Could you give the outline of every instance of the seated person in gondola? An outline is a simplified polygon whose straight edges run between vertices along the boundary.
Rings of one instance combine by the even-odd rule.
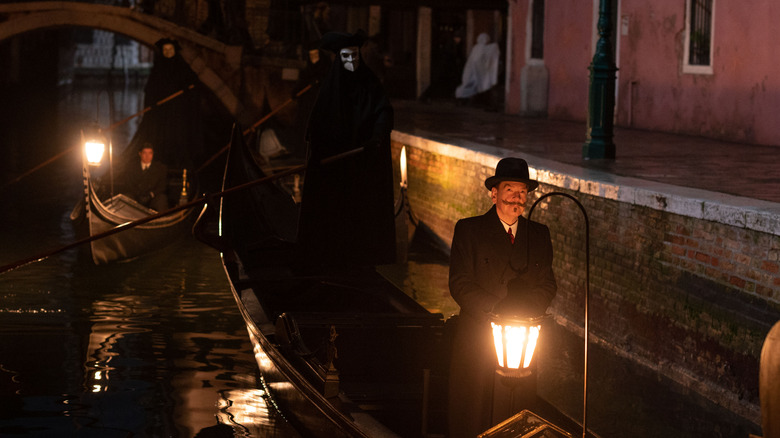
[[[139,161],[136,163],[132,163],[126,167],[122,180],[125,194],[141,204],[158,212],[166,210],[169,208],[167,196],[167,167],[163,164],[153,160],[154,156],[154,150],[152,144],[147,142],[142,147],[139,152]]]

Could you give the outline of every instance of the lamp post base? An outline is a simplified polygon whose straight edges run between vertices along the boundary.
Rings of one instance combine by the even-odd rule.
[[[607,159],[614,160],[616,157],[616,146],[610,139],[605,140],[603,139],[593,139],[586,142],[583,146],[582,151],[582,155],[584,159]]]
[[[537,377],[536,373],[530,373],[523,375],[516,375],[508,376],[497,370],[494,376],[494,384],[492,424],[497,424],[511,417],[522,410],[533,408],[536,404],[537,392]]]

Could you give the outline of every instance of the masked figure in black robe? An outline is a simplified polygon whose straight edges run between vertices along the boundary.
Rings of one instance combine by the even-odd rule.
[[[200,116],[200,101],[198,93],[199,79],[180,54],[180,48],[177,42],[168,38],[159,40],[156,44],[154,63],[144,90],[144,106],[153,108],[144,114],[138,129],[123,158],[128,157],[130,161],[134,161],[134,153],[146,142],[155,144],[155,156],[173,169],[191,169],[201,161],[203,152],[203,137]],[[184,90],[184,93],[158,106],[157,103],[180,90]],[[192,85],[196,86],[192,89],[188,89]]]
[[[307,132],[308,145],[307,162],[299,226],[298,241],[305,262],[316,265],[374,265],[395,262],[395,232],[393,212],[393,187],[390,136],[393,124],[393,110],[376,76],[361,62],[359,49],[366,37],[360,30],[357,34],[329,33],[322,38],[322,48],[336,54],[330,73],[323,84],[311,114]],[[358,154],[322,165],[321,160],[357,148],[362,148]]]

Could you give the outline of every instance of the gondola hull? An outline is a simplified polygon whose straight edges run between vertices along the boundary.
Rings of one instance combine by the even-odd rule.
[[[220,235],[209,243],[219,248],[232,292],[248,330],[261,376],[261,385],[280,412],[305,436],[353,437],[420,436],[431,422],[429,400],[440,382],[446,361],[443,316],[429,312],[371,268],[318,270],[297,265],[296,246],[289,238],[290,224],[297,212],[289,195],[270,182],[223,198],[219,212]],[[234,133],[223,190],[266,177]],[[195,228],[204,227],[203,216]]]
[[[194,217],[194,209],[187,209],[148,222],[89,242],[88,247],[89,256],[95,264],[99,265],[113,262],[130,260],[142,255],[161,248],[190,233]],[[156,213],[122,194],[118,194],[103,202],[99,199],[92,184],[88,181],[87,196],[76,205],[70,216],[78,238],[83,238],[100,235],[119,226],[135,221]]]

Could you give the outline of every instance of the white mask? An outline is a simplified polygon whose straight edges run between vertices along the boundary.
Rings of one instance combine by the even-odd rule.
[[[342,48],[339,53],[341,61],[345,69],[351,72],[356,71],[359,65],[359,48],[355,46],[351,47]]]

